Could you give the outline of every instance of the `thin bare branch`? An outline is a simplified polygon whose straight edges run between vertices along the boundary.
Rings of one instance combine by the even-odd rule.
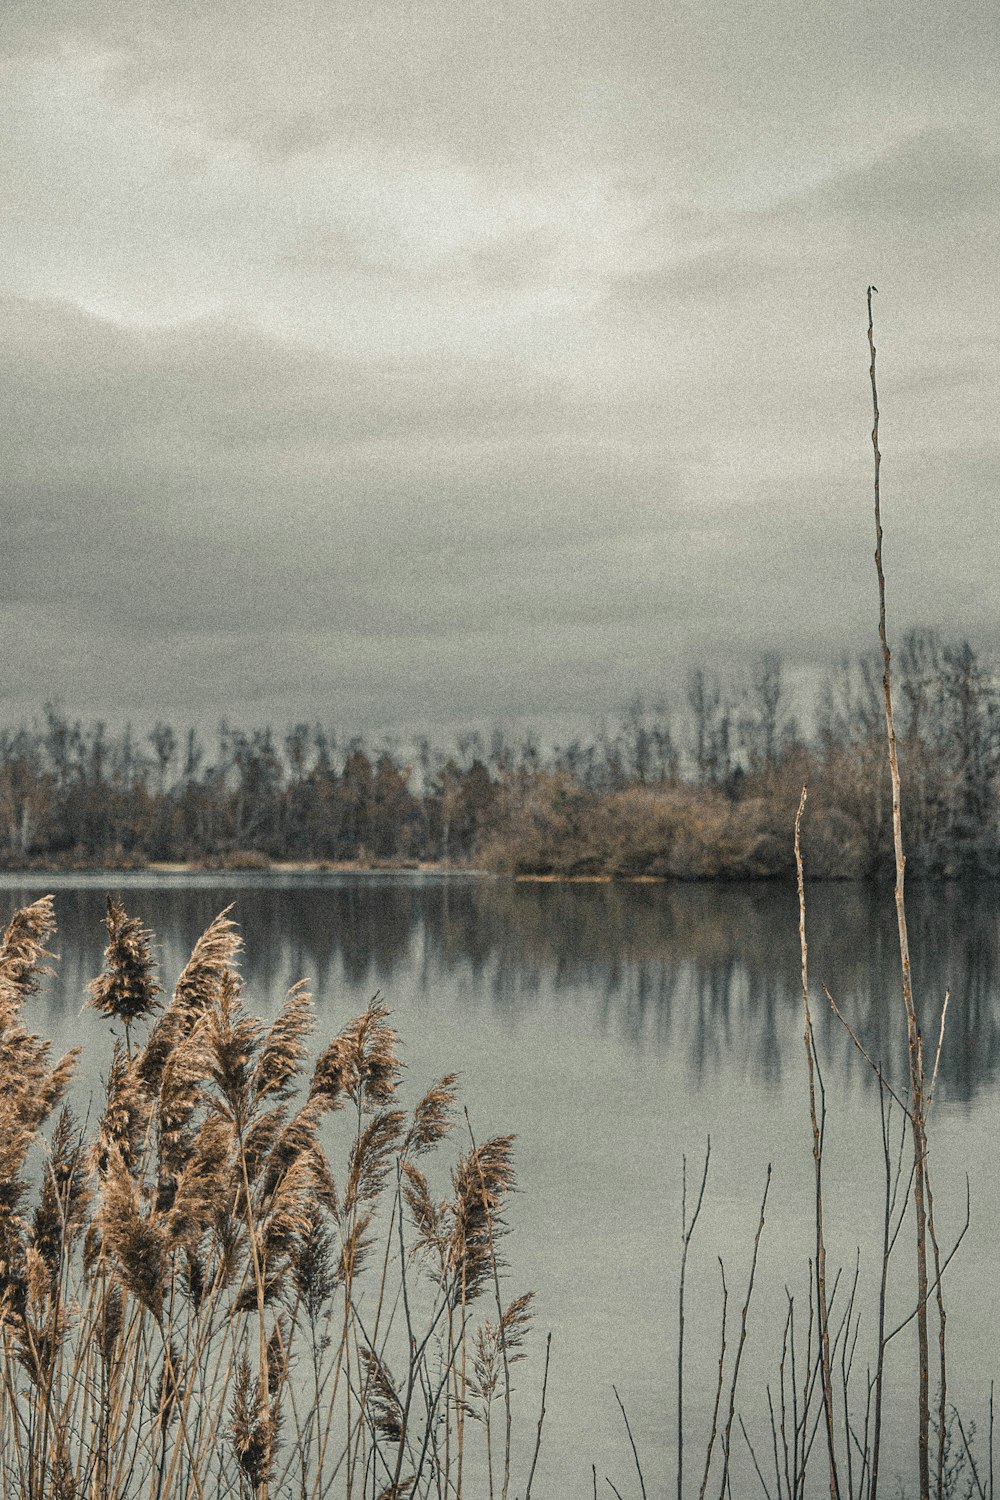
[[[839,1008],[825,983],[822,987],[825,996],[836,1017],[844,1027],[853,1043],[882,1085],[909,1119],[910,1110],[886,1079],[881,1067],[873,1060],[854,1030]]]
[[[950,991],[946,991],[941,1013],[939,1033],[927,1102],[928,1112],[933,1104],[935,1095],[942,1049],[944,1040],[946,1020],[950,998]]]
[[[547,1336],[543,1380],[539,1415],[536,1432],[536,1438],[531,1466],[525,1492],[525,1500],[530,1500],[531,1488],[541,1446],[543,1425],[546,1411],[546,1398],[552,1335],[550,1330]]]
[[[612,1388],[622,1414],[633,1455],[639,1480],[640,1488],[643,1500],[646,1500],[646,1491],[641,1467],[635,1442],[625,1407],[614,1384]]]
[[[684,1367],[686,1267],[690,1243],[701,1211],[708,1176],[711,1151],[711,1141],[710,1136],[707,1140],[702,1174],[697,1198],[690,1222],[686,1218],[687,1194],[687,1168],[686,1157],[682,1157],[682,1250],[679,1275],[678,1300],[678,1350],[677,1361],[678,1375],[677,1406],[677,1500],[683,1500],[684,1446]]]

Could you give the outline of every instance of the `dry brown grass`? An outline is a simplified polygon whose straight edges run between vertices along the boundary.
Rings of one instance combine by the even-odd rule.
[[[46,972],[54,906],[47,897],[14,915],[0,947],[0,1251],[0,1493],[23,1500],[295,1495],[299,1497],[462,1495],[463,1474],[483,1475],[492,1495],[498,1462],[494,1408],[505,1405],[503,1494],[510,1476],[510,1364],[519,1356],[530,1316],[530,1298],[517,1296],[488,1316],[480,1310],[500,1287],[496,1247],[514,1180],[511,1137],[487,1141],[461,1156],[439,1200],[419,1159],[436,1156],[454,1123],[456,1082],[445,1075],[407,1112],[399,1101],[402,1065],[387,1010],[375,1000],[309,1063],[314,1010],[305,986],[294,987],[270,1026],[246,1011],[237,959],[241,942],[226,912],[201,936],[168,1001],[161,1006],[150,934],[116,902],[108,903],[106,962],[86,1001],[122,1029],[109,1061],[103,1106],[86,1136],[64,1102],[76,1056],[51,1063],[48,1045],[22,1024],[22,1009]]]

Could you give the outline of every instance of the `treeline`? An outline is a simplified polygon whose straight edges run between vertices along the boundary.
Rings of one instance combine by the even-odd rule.
[[[803,849],[813,875],[854,878],[874,873],[891,861],[891,807],[885,763],[881,670],[874,657],[842,662],[826,676],[808,735],[790,714],[781,661],[769,654],[740,682],[725,683],[700,670],[690,673],[682,702],[650,708],[635,700],[612,729],[544,751],[532,735],[515,744],[501,732],[463,735],[449,752],[419,740],[407,756],[394,746],[369,747],[356,737],[342,742],[320,725],[298,724],[286,734],[222,726],[210,751],[196,733],[159,723],[145,736],[72,721],[51,704],[34,724],[0,732],[0,863],[6,866],[125,867],[168,861],[237,868],[287,861],[389,865],[440,862],[535,874],[755,878],[787,874],[791,867],[790,827],[803,779],[811,786]],[[932,875],[1000,874],[1000,680],[969,646],[922,631],[908,636],[895,654],[896,711],[910,869]]]

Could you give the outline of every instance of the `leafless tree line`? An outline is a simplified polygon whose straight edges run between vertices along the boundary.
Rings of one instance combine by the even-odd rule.
[[[727,683],[699,668],[689,674],[682,703],[651,706],[635,698],[614,725],[545,749],[532,733],[515,742],[502,732],[462,734],[450,750],[435,749],[426,739],[375,746],[301,722],[286,733],[222,725],[211,751],[197,732],[158,722],[147,735],[81,724],[50,703],[35,723],[0,731],[0,860],[6,863],[139,864],[152,860],[452,861],[561,872],[778,875],[788,873],[787,809],[802,778],[810,780],[817,816],[809,867],[818,875],[865,875],[892,863],[891,799],[881,740],[881,670],[876,656],[845,659],[826,674],[808,735],[793,716],[780,658],[762,655],[741,683]],[[914,867],[938,874],[1000,869],[1000,681],[967,642],[949,643],[932,631],[906,635],[895,654],[899,751],[908,842]],[[664,858],[680,818],[700,853]],[[738,851],[727,863],[722,827],[731,809]],[[601,821],[617,820],[625,843],[612,848],[599,832]],[[666,819],[667,826],[657,855],[655,828]],[[648,830],[638,842],[629,830],[634,822]]]

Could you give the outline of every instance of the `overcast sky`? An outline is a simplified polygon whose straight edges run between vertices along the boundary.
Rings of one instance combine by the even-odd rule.
[[[999,644],[1000,98],[995,1],[803,4],[801,0],[349,0],[331,5],[283,0],[7,0],[0,25],[0,274],[3,332],[0,354],[0,718],[19,719],[53,696],[86,717],[287,723],[302,717],[360,729],[596,719],[638,691],[653,699],[695,662],[737,671],[756,651],[779,649],[799,680],[836,654],[875,642],[865,287],[875,282],[887,564],[893,625],[934,624],[993,650]]]

